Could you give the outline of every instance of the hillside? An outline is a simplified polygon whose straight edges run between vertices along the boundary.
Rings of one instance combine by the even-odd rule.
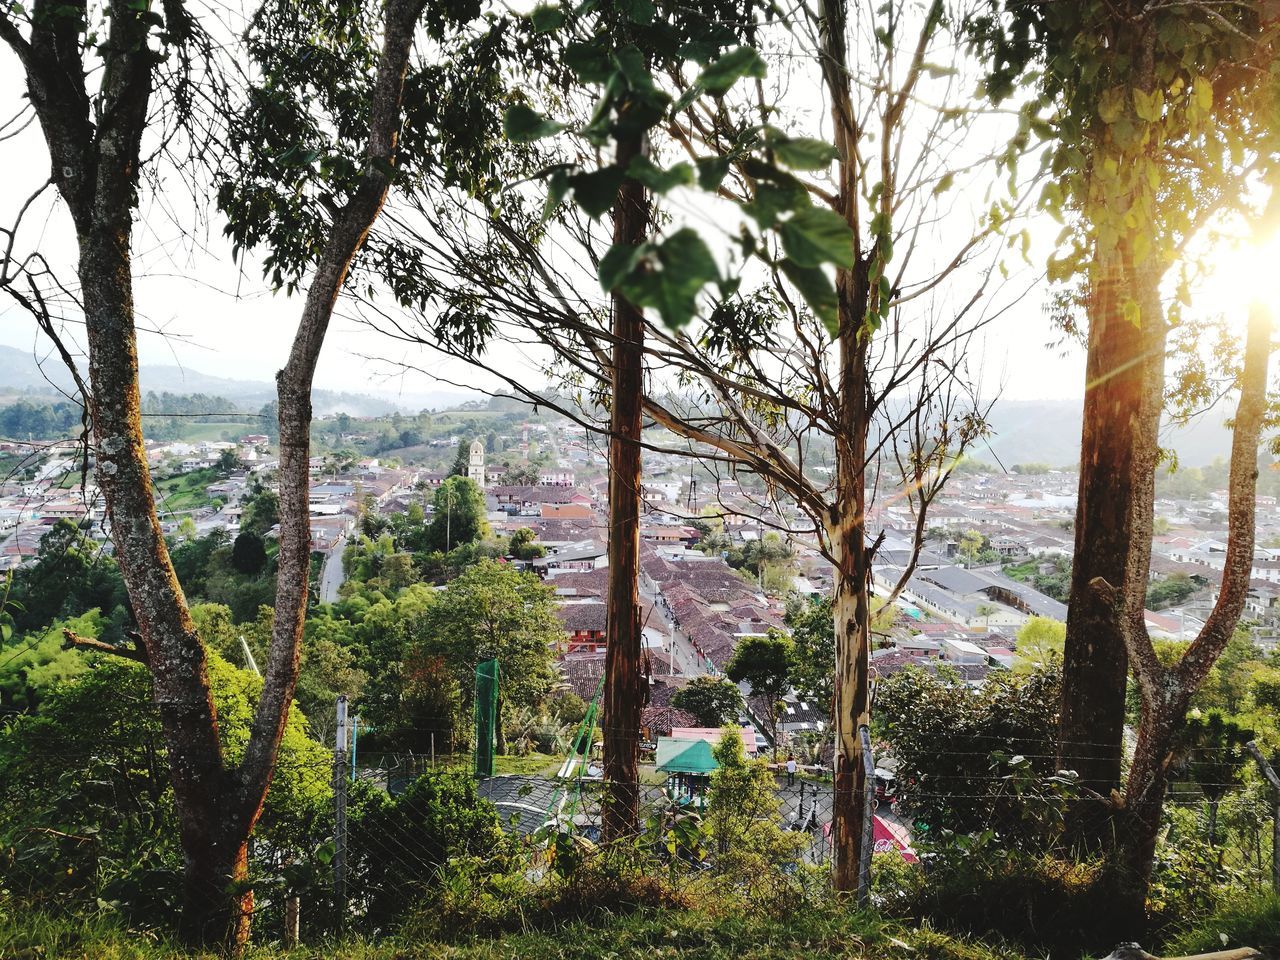
[[[141,388],[144,393],[202,394],[226,398],[245,410],[254,410],[275,399],[275,385],[269,382],[228,378],[210,375],[189,367],[173,365],[143,365],[140,372]],[[313,394],[316,415],[344,412],[354,416],[379,416],[415,412],[426,407],[445,408],[479,396],[455,392],[405,393],[392,398],[365,392],[325,389],[316,389]],[[0,394],[73,392],[73,381],[56,356],[0,345]]]

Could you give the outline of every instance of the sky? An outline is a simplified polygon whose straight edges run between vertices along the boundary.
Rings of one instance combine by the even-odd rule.
[[[285,360],[302,303],[302,295],[273,294],[261,278],[256,260],[234,264],[213,209],[198,211],[207,225],[195,241],[183,238],[179,226],[152,201],[141,210],[135,236],[135,292],[140,328],[139,351],[143,365],[177,365],[219,377],[268,381]],[[315,382],[318,388],[403,398],[412,407],[428,392],[458,393],[457,383],[497,390],[499,380],[461,361],[446,359],[428,349],[397,343],[358,323],[340,304],[323,351]],[[1058,339],[1043,312],[1045,289],[1041,284],[988,328],[975,344],[986,393],[1007,401],[1077,398],[1083,394],[1083,348],[1049,345]],[[47,177],[48,161],[38,129],[34,123],[19,136],[0,143],[0,222],[9,225],[22,202]],[[59,273],[70,277],[74,270],[74,245],[68,217],[50,189],[28,212],[18,247],[41,250]],[[31,319],[8,302],[0,304],[0,344],[43,353],[49,349]],[[0,123],[20,107],[24,81],[8,49],[0,51]],[[528,359],[499,348],[490,355],[490,362],[538,376]],[[1029,226],[1037,239],[1057,233],[1057,226],[1034,217]],[[424,372],[405,372],[393,363],[399,360]],[[1038,241],[1031,259],[1039,264],[1043,245]],[[177,215],[185,220],[197,212],[190,209]]]

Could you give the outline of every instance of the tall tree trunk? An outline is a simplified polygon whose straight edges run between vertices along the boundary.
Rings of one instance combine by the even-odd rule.
[[[852,269],[837,271],[839,374],[839,432],[836,438],[836,496],[826,533],[832,554],[837,558],[833,610],[836,657],[832,711],[835,737],[833,817],[833,887],[839,891],[856,891],[863,835],[871,827],[865,821],[866,778],[858,727],[870,720],[869,667],[870,641],[870,553],[866,544],[866,460],[870,402],[867,357],[870,332],[866,322],[869,299],[869,267],[859,248],[857,146],[858,139],[847,64],[847,0],[820,0],[819,17],[824,83],[830,96],[835,146],[838,154],[839,190],[835,207],[854,233],[855,261]]]
[[[168,756],[184,861],[184,910],[180,933],[187,942],[208,942],[226,933],[215,916],[214,904],[243,913],[243,904],[226,905],[228,883],[243,878],[244,843],[228,839],[223,812],[230,775],[224,766],[215,711],[208,684],[205,654],[172,566],[157,516],[143,442],[133,308],[129,228],[131,213],[127,196],[119,197],[120,209],[80,236],[80,275],[89,351],[97,479],[103,493],[116,554],[151,667],[153,696],[158,708]]]
[[[1149,557],[1149,537],[1141,536],[1142,518],[1151,516],[1163,385],[1165,330],[1163,312],[1152,284],[1160,282],[1154,271],[1128,271],[1120,250],[1098,255],[1093,284],[1087,299],[1089,331],[1075,548],[1065,641],[1058,766],[1078,772],[1082,785],[1105,797],[1120,787],[1128,661],[1123,635],[1123,618],[1134,615],[1094,584],[1100,579],[1117,587],[1129,580],[1145,583]],[[1095,807],[1076,805],[1075,838],[1092,847],[1106,845],[1114,833]],[[1124,302],[1131,297],[1141,308],[1138,323],[1125,315]]]
[[[605,795],[603,827],[607,840],[632,835],[638,826],[638,752],[644,689],[643,656],[638,589],[641,491],[641,438],[643,395],[643,313],[618,293],[613,294],[613,368],[610,446],[607,629],[603,720]],[[614,243],[637,246],[646,240],[649,227],[648,197],[644,185],[628,177],[620,187],[614,210]],[[638,135],[619,138],[616,161],[624,170],[644,149],[643,139]]]

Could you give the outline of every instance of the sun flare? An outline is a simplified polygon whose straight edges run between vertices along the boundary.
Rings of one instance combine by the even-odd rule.
[[[1221,315],[1229,326],[1243,334],[1247,327],[1251,306],[1260,303],[1274,309],[1280,301],[1280,233],[1260,245],[1247,240],[1226,239],[1212,255],[1199,279],[1192,286],[1192,300],[1197,312],[1213,317]]]

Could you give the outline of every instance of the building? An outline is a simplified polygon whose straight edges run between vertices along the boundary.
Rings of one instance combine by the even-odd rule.
[[[471,443],[469,452],[468,477],[482,490],[486,488],[485,461],[485,452],[484,445],[480,440],[476,440]]]

